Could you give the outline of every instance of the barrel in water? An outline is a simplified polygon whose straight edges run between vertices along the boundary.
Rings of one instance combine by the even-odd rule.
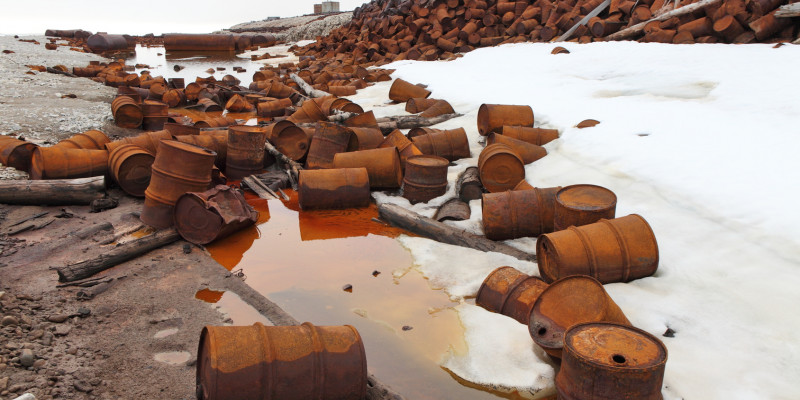
[[[236,48],[235,38],[233,34],[164,34],[164,46],[167,51],[207,51],[230,52],[234,52]]]
[[[561,189],[556,196],[554,219],[554,230],[559,231],[571,226],[580,226],[590,224],[603,219],[614,219],[617,197],[611,190],[595,185],[581,184],[568,186]]]
[[[490,240],[505,240],[526,237],[535,237],[545,233],[553,232],[553,219],[556,194],[562,187],[552,188],[533,188],[529,190],[517,190],[483,194],[482,203],[482,220],[484,235]]]
[[[486,146],[479,156],[478,165],[481,181],[484,187],[490,192],[500,192],[513,189],[519,182],[525,178],[525,173],[524,164],[519,155],[514,152],[511,148],[503,144],[497,143]]]
[[[298,127],[293,123],[287,120],[283,120],[266,127],[267,138],[275,147],[278,151],[295,161],[298,161],[305,157],[309,149],[310,137],[306,134],[304,130]]]
[[[33,153],[30,171],[30,178],[34,180],[47,179],[69,179],[107,175],[109,152],[105,150],[98,150],[76,149],[57,147],[37,147]]]
[[[246,126],[241,125],[229,127],[228,134],[226,168],[225,172],[227,177],[234,180],[237,180],[250,175],[259,173],[263,169],[264,165],[265,143],[267,134],[264,128],[257,126]]]
[[[109,170],[112,177],[127,194],[137,197],[144,197],[145,193],[150,181],[151,175],[151,167],[156,157],[142,148],[131,144],[126,144],[116,148],[109,154]]]
[[[578,400],[661,400],[663,380],[668,353],[664,344],[656,337],[638,328],[612,323],[585,323],[572,326],[566,333],[564,341],[563,358],[560,370],[556,378],[556,387],[559,399]]]
[[[425,202],[445,194],[447,190],[447,174],[449,163],[447,159],[432,155],[421,155],[409,157],[407,161],[405,173],[403,179],[403,197],[407,199],[412,203]]]
[[[486,136],[493,132],[498,133],[503,133],[503,126],[519,126],[532,127],[534,122],[534,113],[530,106],[524,105],[510,105],[482,104],[479,109],[477,119],[478,130],[481,135]]]
[[[340,169],[300,170],[298,182],[298,201],[301,208],[305,210],[312,209],[339,209],[365,207],[370,204],[370,185],[368,173],[366,168],[342,168]]]
[[[537,277],[527,275],[512,267],[504,266],[496,269],[486,277],[479,290],[476,299],[476,305],[484,308],[489,311],[502,314],[510,317],[523,324],[528,324],[531,311],[540,294],[548,287],[547,283]]]
[[[218,185],[209,190],[201,193],[186,193],[179,198],[175,205],[175,225],[178,232],[185,240],[195,244],[204,245],[237,232],[254,224],[257,220],[259,215],[245,200],[243,194],[232,187],[224,185]]]
[[[349,144],[351,132],[348,128],[329,123],[318,123],[316,126],[316,131],[311,140],[306,160],[306,168],[312,169],[323,168],[330,168],[334,167],[334,157],[337,153],[341,153],[345,152]]]
[[[343,152],[336,154],[333,159],[333,168],[366,168],[369,175],[370,188],[400,188],[403,179],[403,175],[401,167],[399,154],[395,147],[388,147],[368,150],[364,150],[352,152]]]
[[[121,35],[102,34],[98,33],[88,37],[87,44],[94,53],[109,51],[119,51],[128,49],[128,41]]]

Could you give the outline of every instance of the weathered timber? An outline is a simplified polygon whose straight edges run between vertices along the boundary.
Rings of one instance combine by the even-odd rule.
[[[105,184],[105,177],[99,176],[97,177],[63,180],[18,180],[0,181],[0,203],[19,205],[88,205],[94,200],[104,198]]]
[[[800,16],[800,3],[795,3],[791,4],[787,4],[780,7],[775,13],[775,17],[787,18],[790,17],[796,17]]]
[[[554,41],[559,42],[568,40],[580,26],[586,25],[590,19],[595,17],[607,8],[610,4],[612,0],[605,0],[582,19],[566,32],[561,36]]]
[[[456,192],[461,200],[467,203],[472,200],[481,199],[483,193],[483,189],[479,175],[479,171],[477,167],[468,167],[458,176],[456,184]]]
[[[425,118],[418,115],[408,115],[388,117],[377,119],[379,127],[384,135],[387,135],[393,131],[399,129],[411,129],[432,126],[460,116],[462,115],[457,113],[450,114],[445,114],[430,118]]]
[[[679,17],[702,9],[720,2],[723,0],[702,0],[702,1],[684,6],[674,10],[664,13],[655,17],[614,33],[605,37],[604,40],[608,41],[623,40],[627,39],[641,32],[647,24],[652,21],[664,21],[674,17]]]
[[[331,94],[327,92],[320,90],[315,89],[296,74],[292,73],[289,77],[296,83],[297,83],[301,90],[308,96],[312,98],[319,98],[324,97],[331,96]]]
[[[283,154],[279,151],[267,140],[265,144],[265,149],[273,156],[278,160],[284,163],[288,167],[287,174],[289,175],[290,181],[294,190],[297,190],[296,182],[299,176],[299,171],[303,169],[302,165],[301,165]]]
[[[242,183],[243,183],[261,198],[267,200],[278,199],[277,195],[270,194],[271,189],[260,183],[258,179],[251,175],[242,179]]]

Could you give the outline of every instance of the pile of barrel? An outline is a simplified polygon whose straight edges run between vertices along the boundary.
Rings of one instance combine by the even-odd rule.
[[[351,24],[336,29],[316,42],[298,50],[298,54],[329,58],[333,55],[348,54],[357,65],[368,61],[382,63],[406,59],[421,60],[450,59],[457,53],[465,53],[477,48],[507,43],[551,41],[578,25],[568,40],[584,43],[614,38],[613,34],[642,22],[650,21],[644,29],[619,38],[647,42],[678,43],[742,43],[792,41],[797,36],[800,23],[795,19],[775,16],[776,9],[790,0],[722,0],[710,3],[706,0],[685,0],[676,4],[679,8],[703,1],[710,4],[693,12],[660,21],[652,19],[674,9],[676,3],[665,0],[611,0],[609,5],[602,0],[547,0],[525,1],[469,0],[374,0],[355,10]],[[602,4],[602,12],[580,25],[580,21]]]
[[[273,47],[277,42],[276,38],[270,33],[242,34],[237,33],[231,34],[166,34],[159,38],[153,36],[141,37],[124,34],[120,35],[116,34],[100,33],[95,34],[82,30],[65,30],[47,29],[44,36],[62,39],[68,41],[70,46],[82,49],[87,52],[101,53],[119,51],[132,51],[138,43],[151,44],[163,44],[166,50],[172,52],[188,51],[235,52],[242,52],[250,50],[256,50],[261,47]]]

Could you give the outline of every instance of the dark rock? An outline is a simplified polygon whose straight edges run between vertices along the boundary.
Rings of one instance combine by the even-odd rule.
[[[88,383],[80,380],[76,380],[73,384],[74,388],[79,391],[81,392],[88,393],[92,391],[93,387]]]
[[[47,319],[49,322],[58,323],[62,323],[69,319],[70,315],[64,314],[61,314],[57,315],[53,315],[48,317]]]
[[[403,332],[404,331],[408,331],[413,329],[413,327],[411,326],[406,325],[402,327]]]
[[[15,326],[19,324],[18,319],[12,316],[5,316],[0,321],[0,325],[5,326]]]
[[[32,350],[30,349],[23,349],[19,357],[21,365],[27,368],[28,367],[32,367],[35,361],[35,356]]]
[[[348,292],[348,293],[352,293],[353,287],[351,284],[347,284],[342,287],[342,290]]]
[[[673,329],[669,328],[668,328],[663,335],[665,337],[672,338],[674,337],[676,332]]]

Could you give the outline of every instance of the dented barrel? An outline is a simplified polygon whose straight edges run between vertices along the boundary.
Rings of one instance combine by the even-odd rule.
[[[444,158],[432,155],[420,155],[407,158],[406,168],[403,179],[403,197],[409,200],[412,204],[420,202],[425,202],[445,194],[447,190],[447,174],[449,162]]]
[[[407,102],[410,98],[426,98],[430,96],[431,92],[419,86],[398,78],[391,85],[389,93],[389,98],[393,101],[399,103]]]
[[[176,230],[186,240],[197,245],[204,245],[232,234],[255,224],[259,214],[246,202],[243,194],[235,188],[224,185],[218,185],[211,189],[200,193],[185,193],[176,201],[174,216]]]
[[[368,171],[364,167],[358,168],[325,169],[317,170],[300,170],[298,184],[298,201],[301,208],[305,210],[314,209],[340,209],[366,207],[370,202],[370,185]]]
[[[562,187],[553,188],[534,188],[527,190],[516,190],[494,193],[484,193],[482,199],[482,223],[485,236],[489,239],[498,241],[526,237],[535,237],[545,233],[553,232],[553,219],[556,194]]]
[[[510,317],[523,324],[528,324],[530,314],[536,300],[548,285],[540,278],[527,275],[512,267],[504,266],[494,270],[486,277],[478,291],[475,304],[489,311],[502,314]]]
[[[579,184],[564,187],[557,193],[554,217],[554,230],[557,231],[565,229],[570,226],[580,226],[590,224],[603,219],[614,219],[617,197],[611,190],[600,186],[587,184]]]
[[[477,119],[478,130],[481,135],[486,136],[493,132],[498,133],[503,133],[503,126],[517,126],[532,127],[534,122],[534,116],[532,108],[526,105],[510,105],[482,104],[479,109]]]
[[[79,149],[88,149],[99,150],[104,149],[106,143],[110,143],[110,139],[102,132],[98,130],[88,130],[88,131],[74,135],[67,139],[60,141],[52,147],[59,147]]]
[[[117,97],[112,101],[111,106],[116,125],[125,128],[134,129],[139,127],[142,123],[144,115],[140,105],[130,97],[122,95]]]
[[[109,155],[109,171],[111,176],[126,193],[135,197],[144,197],[145,193],[150,181],[151,175],[151,167],[156,157],[142,148],[131,144],[126,144],[115,148]]]
[[[315,133],[311,139],[306,160],[306,168],[312,169],[321,168],[329,168],[334,167],[334,158],[337,153],[342,153],[346,151],[350,140],[351,132],[348,128],[332,123],[323,123],[321,122],[316,125]]]

